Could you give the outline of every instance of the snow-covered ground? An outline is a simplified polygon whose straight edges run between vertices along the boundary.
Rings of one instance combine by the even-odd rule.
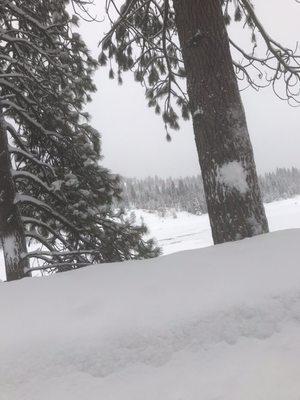
[[[29,278],[7,284],[0,284],[1,327],[0,332],[0,400],[244,400],[300,400],[300,229],[277,232],[233,243],[177,253],[151,260],[100,265],[45,278]]]
[[[208,215],[197,216],[184,212],[177,213],[177,218],[173,218],[172,213],[168,213],[166,217],[162,218],[156,214],[147,212],[140,210],[134,210],[138,223],[142,219],[146,224],[150,231],[150,236],[155,237],[162,248],[164,254],[170,254],[178,251],[206,247],[213,244],[210,229]],[[265,204],[265,207],[269,223],[270,230],[275,231],[285,229],[300,228],[300,195],[294,198]]]

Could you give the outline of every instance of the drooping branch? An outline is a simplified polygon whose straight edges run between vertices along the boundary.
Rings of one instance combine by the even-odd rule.
[[[133,72],[136,81],[140,82],[144,88],[149,107],[154,107],[156,113],[162,115],[166,128],[178,129],[178,115],[179,109],[184,119],[189,119],[188,100],[182,79],[185,75],[182,59],[174,23],[174,13],[169,0],[128,0],[121,6],[112,0],[106,2],[106,11],[111,22],[111,28],[100,43],[102,47],[102,52],[99,58],[100,65],[106,65],[109,58],[110,64],[110,77],[114,78],[114,65],[116,65],[118,80],[122,84],[122,73],[129,70]],[[170,138],[169,133],[166,138]]]
[[[184,82],[185,74],[174,17],[173,3],[168,0],[127,0],[120,3],[114,0],[107,0],[105,4],[105,10],[111,25],[109,31],[100,42],[102,51],[98,59],[101,65],[109,65],[109,76],[113,79],[116,75],[120,84],[123,80],[122,73],[130,70],[136,79],[144,88],[149,107],[154,107],[156,114],[161,114],[166,127],[178,129],[179,110],[183,119],[188,119],[190,111]],[[271,85],[276,95],[292,104],[299,103],[300,85],[300,53],[297,46],[294,50],[285,47],[271,37],[266,31],[249,0],[222,0],[224,20],[228,25],[232,19],[251,28],[252,51],[249,52],[237,44],[233,37],[230,41],[234,58],[233,62],[237,77],[241,81],[246,82],[246,86],[241,84],[241,91],[250,86],[257,90]],[[196,36],[191,37],[187,45],[194,46],[201,46],[201,34],[197,32]],[[256,39],[259,34],[262,39],[262,43]]]
[[[253,34],[253,48],[251,53],[249,53],[236,44],[232,39],[231,44],[235,52],[241,55],[244,61],[236,65],[237,69],[238,77],[245,78],[249,85],[255,88],[265,87],[271,85],[275,94],[281,99],[286,100],[292,105],[299,104],[300,86],[300,53],[297,45],[295,49],[287,48],[270,36],[259,19],[252,5],[249,0],[239,0],[238,3],[245,16],[247,23],[251,27]],[[257,39],[258,34],[263,41],[265,48],[265,55],[262,54],[261,46]]]

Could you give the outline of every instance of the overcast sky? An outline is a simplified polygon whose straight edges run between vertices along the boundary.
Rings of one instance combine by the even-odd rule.
[[[107,68],[102,68],[95,74],[95,80],[98,90],[88,108],[92,116],[92,123],[102,134],[104,165],[108,167],[115,173],[131,177],[135,176],[142,177],[150,175],[169,176],[182,176],[198,174],[199,168],[191,123],[181,123],[181,130],[172,134],[172,143],[166,142],[164,127],[160,118],[154,114],[153,110],[148,108],[145,101],[143,88],[133,81],[129,73],[124,76],[124,83],[121,87],[114,81],[108,79],[108,72]],[[300,167],[300,108],[293,108],[276,97],[270,89],[263,89],[258,93],[250,88],[242,94],[257,165],[259,173],[273,170],[277,167],[290,166]],[[276,39],[293,48],[300,37],[300,5],[293,0],[254,0],[257,13],[269,32]],[[95,56],[97,53],[97,42],[102,32],[106,30],[106,22],[101,23],[82,23],[80,30],[83,36]],[[105,0],[96,0],[97,5],[95,9],[99,17],[104,17],[103,5]],[[232,34],[240,39],[242,36],[239,28],[233,27]]]

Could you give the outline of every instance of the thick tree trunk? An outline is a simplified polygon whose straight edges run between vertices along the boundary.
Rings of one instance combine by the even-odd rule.
[[[25,276],[24,272],[28,267],[28,263],[26,259],[22,259],[22,255],[27,254],[26,243],[23,226],[18,207],[14,204],[15,198],[15,188],[11,172],[11,162],[8,147],[8,140],[3,117],[0,114],[0,233],[5,263],[7,281],[19,279]]]
[[[174,4],[177,27],[187,74],[187,88],[193,116],[193,122],[195,137],[203,179],[206,198],[214,242],[219,243],[236,240],[255,235],[268,232],[268,225],[261,197],[251,143],[248,132],[245,114],[240,95],[233,67],[228,37],[222,11],[220,0],[174,0]]]

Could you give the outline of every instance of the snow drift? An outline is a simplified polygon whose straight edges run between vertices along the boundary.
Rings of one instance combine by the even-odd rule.
[[[234,243],[173,254],[153,260],[99,265],[46,278],[28,279],[0,286],[1,321],[0,340],[0,400],[7,400],[174,400],[254,400],[258,399],[287,400],[300,400],[300,229],[274,233]]]

